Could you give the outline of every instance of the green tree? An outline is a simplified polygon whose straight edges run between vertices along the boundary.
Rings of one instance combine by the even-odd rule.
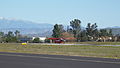
[[[104,29],[100,29],[100,36],[112,36],[112,30],[110,29],[111,30]]]
[[[63,32],[64,32],[63,25],[61,25],[55,24],[54,27],[52,36],[55,38],[60,38],[61,37]]]
[[[86,30],[85,30],[81,31],[81,33],[79,34],[79,38],[81,42],[87,41],[88,39],[86,32]]]
[[[16,37],[19,37],[20,33],[21,32],[17,30],[14,32]]]
[[[98,27],[96,23],[94,24],[88,23],[86,30],[87,36],[88,36],[88,40],[95,40],[99,35],[99,33],[97,27]]]
[[[5,42],[17,42],[17,38],[15,37],[6,37],[5,40]]]
[[[91,23],[88,23],[87,26],[86,31],[89,38],[91,36],[92,38],[92,31],[93,31],[91,27]]]
[[[107,36],[108,34],[106,29],[100,29],[100,36]]]
[[[3,42],[4,36],[4,32],[0,32],[0,42]]]
[[[108,33],[108,36],[113,36],[112,31],[112,29],[110,29]]]
[[[70,22],[70,26],[72,27],[73,33],[75,38],[78,38],[78,34],[79,36],[81,29],[81,25],[80,27],[81,21],[79,19],[75,19],[71,21]]]
[[[39,43],[40,41],[40,39],[39,38],[35,38],[33,41],[33,43]]]
[[[13,37],[14,35],[12,31],[9,31],[7,35],[9,37]]]
[[[4,32],[0,32],[0,37],[3,37],[4,36]]]
[[[5,35],[4,40],[6,42],[17,42],[18,41],[16,37],[14,35],[12,31],[9,31],[8,34]]]

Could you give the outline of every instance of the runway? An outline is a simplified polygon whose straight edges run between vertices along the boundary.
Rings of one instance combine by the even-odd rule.
[[[14,53],[0,52],[0,68],[120,68],[120,59],[113,59],[97,58],[86,57],[70,56],[54,55],[50,55],[34,54],[30,54],[18,53]]]

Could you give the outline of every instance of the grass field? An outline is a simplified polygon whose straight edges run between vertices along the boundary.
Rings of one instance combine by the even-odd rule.
[[[57,45],[59,46],[53,45],[40,45],[42,44],[36,45],[32,44],[22,45],[19,43],[2,43],[4,44],[0,44],[0,52],[12,52],[23,53],[27,53],[40,54],[44,54],[59,55],[65,55],[76,56],[80,56],[93,57],[108,58],[120,59],[120,46],[114,46],[116,47],[112,46],[88,46],[90,45],[86,46],[82,45],[81,46],[75,45],[68,46],[64,45]]]
[[[87,44],[100,45],[120,45],[120,42],[76,42],[72,43],[74,42],[70,42],[68,43],[75,44]]]

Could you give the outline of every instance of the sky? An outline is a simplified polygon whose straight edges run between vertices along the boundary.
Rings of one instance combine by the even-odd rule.
[[[24,20],[32,21],[38,23],[42,23],[57,24],[70,25],[70,21],[74,19],[78,19],[82,21],[81,25],[85,27],[87,26],[87,23],[97,23],[98,27],[101,28],[116,26],[120,26],[120,0],[0,0],[0,17],[11,18],[17,19]]]

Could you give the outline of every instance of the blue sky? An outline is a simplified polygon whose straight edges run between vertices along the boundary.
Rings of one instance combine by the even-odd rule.
[[[57,24],[55,23],[69,25],[69,22],[74,19],[76,18],[81,20],[82,21],[81,25],[86,27],[87,23],[97,23],[99,27],[99,28],[115,26],[120,26],[120,0],[0,0],[0,17],[10,18],[14,18],[18,19],[31,21],[39,23],[44,23]]]

